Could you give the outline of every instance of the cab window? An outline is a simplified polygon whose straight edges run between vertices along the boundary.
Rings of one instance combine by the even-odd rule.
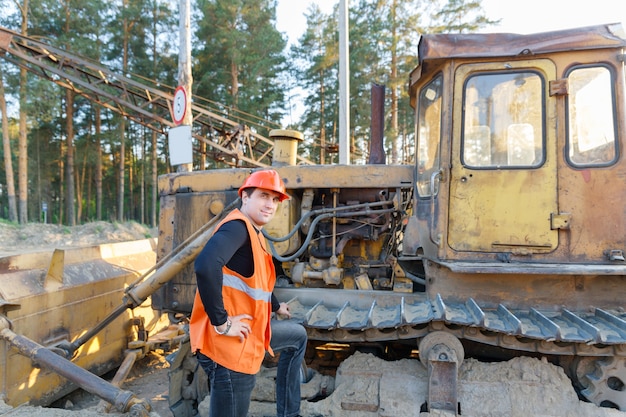
[[[439,75],[421,89],[419,96],[418,105],[416,109],[417,117],[417,130],[416,135],[418,139],[417,154],[417,187],[419,195],[423,197],[427,197],[438,192],[439,181],[432,180],[433,190],[431,190],[431,178],[433,174],[438,172],[440,168],[440,149],[442,118],[442,91],[443,85],[442,75]]]
[[[464,84],[463,101],[462,163],[465,167],[480,169],[493,169],[535,167],[542,165],[545,159],[544,142],[544,80],[538,73],[531,71],[500,73],[486,73],[474,75],[468,78]]]
[[[616,127],[615,118],[614,96],[612,74],[607,67],[599,66],[595,67],[585,67],[572,69],[568,75],[568,94],[567,105],[568,127],[566,154],[568,162],[575,167],[605,166],[614,163],[617,157]]]

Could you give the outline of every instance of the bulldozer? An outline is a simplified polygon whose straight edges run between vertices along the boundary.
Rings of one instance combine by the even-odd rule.
[[[419,44],[419,66],[410,73],[408,87],[415,116],[414,164],[318,165],[296,164],[295,155],[302,133],[274,130],[275,150],[272,167],[278,171],[290,196],[263,231],[281,268],[275,295],[290,306],[293,316],[306,327],[310,341],[346,343],[404,343],[416,346],[429,374],[428,409],[459,410],[456,392],[458,369],[466,354],[542,355],[563,367],[583,397],[599,405],[626,410],[626,259],[626,159],[625,34],[620,24],[613,24],[528,35],[504,34],[423,34]],[[237,190],[253,169],[242,168],[169,174],[160,178],[160,236],[157,255],[163,257],[237,199]],[[183,316],[190,313],[196,286],[191,264],[154,294],[153,302],[159,309]]]
[[[294,130],[276,129],[269,134],[273,142],[272,168],[280,174],[290,196],[264,230],[279,271],[275,295],[290,306],[293,318],[304,325],[312,343],[404,345],[419,349],[419,359],[428,370],[429,386],[425,407],[458,413],[458,370],[466,356],[496,357],[543,356],[563,368],[583,398],[600,406],[626,410],[626,263],[624,253],[626,249],[626,34],[619,23],[533,34],[422,34],[418,46],[419,64],[408,76],[408,89],[415,118],[412,164],[316,165],[298,164],[298,146],[305,135]],[[16,350],[57,373],[84,355],[86,342],[119,316],[151,299],[151,308],[183,329],[173,338],[179,347],[171,360],[169,405],[175,417],[193,416],[207,387],[191,351],[185,329],[196,289],[193,260],[210,237],[215,224],[238,203],[237,189],[253,171],[265,167],[239,167],[167,174],[159,177],[160,211],[155,266],[123,290],[123,303],[83,334],[68,333],[34,347],[18,335],[18,323],[24,308],[1,287],[0,334],[4,357]],[[130,394],[94,382],[98,392],[121,409],[146,406]],[[33,376],[3,385],[3,395],[10,398],[37,379]],[[92,386],[91,379],[73,368],[63,374],[79,385]],[[64,359],[60,367],[45,352]],[[4,359],[5,382],[10,362]]]

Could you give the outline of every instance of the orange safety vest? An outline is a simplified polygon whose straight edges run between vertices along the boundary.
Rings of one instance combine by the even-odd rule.
[[[238,337],[221,335],[216,332],[205,310],[197,289],[195,296],[189,327],[192,352],[200,351],[217,363],[233,371],[249,374],[256,374],[260,369],[266,351],[273,355],[270,345],[271,333],[270,323],[271,309],[271,295],[275,284],[276,276],[271,254],[267,251],[265,239],[261,232],[256,229],[245,215],[237,209],[231,212],[218,224],[216,231],[226,222],[237,219],[244,220],[250,237],[254,262],[254,272],[252,277],[244,277],[224,265],[223,270],[224,274],[222,292],[224,307],[230,317],[242,314],[248,314],[254,318],[250,321],[251,333],[242,343]]]

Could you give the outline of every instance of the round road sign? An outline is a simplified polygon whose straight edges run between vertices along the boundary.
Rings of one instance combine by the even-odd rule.
[[[173,101],[173,120],[176,125],[178,125],[182,122],[187,110],[187,105],[186,92],[183,86],[178,86],[175,91]]]

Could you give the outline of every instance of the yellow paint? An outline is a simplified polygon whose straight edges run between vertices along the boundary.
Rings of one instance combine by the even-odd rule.
[[[6,313],[15,333],[26,337],[46,347],[63,340],[74,341],[102,320],[123,302],[124,290],[155,262],[155,240],[149,239],[143,241],[103,245],[97,248],[66,249],[64,259],[60,257],[53,258],[51,253],[12,257],[2,259],[14,267],[0,273],[0,291],[7,302],[19,304],[20,308]],[[7,342],[0,340],[0,350],[3,354],[0,367],[0,396],[7,404],[15,406],[27,402],[37,405],[47,405],[72,388],[68,381],[43,367],[36,367],[30,358],[23,356],[9,346]],[[107,372],[120,364],[129,342],[136,338],[136,332],[131,322],[134,317],[143,317],[150,335],[168,326],[167,316],[161,316],[150,307],[150,299],[132,311],[127,310],[98,334],[77,350],[72,362],[85,369]],[[53,277],[45,277],[50,270],[54,271]]]
[[[556,99],[548,94],[548,81],[554,79],[556,71],[551,61],[543,59],[531,61],[517,61],[509,63],[510,69],[521,68],[532,68],[542,75],[546,81],[544,85],[546,101],[545,111],[546,159],[542,165],[530,168],[484,169],[472,168],[459,163],[460,155],[461,122],[455,124],[452,147],[454,151],[450,180],[449,222],[448,239],[449,246],[458,251],[507,252],[521,254],[553,251],[558,246],[558,232],[551,227],[551,214],[558,212],[557,198],[555,121]],[[502,70],[502,63],[462,65],[456,73],[455,97],[461,97],[466,78],[476,71]],[[455,120],[461,120],[461,104],[455,107]]]

